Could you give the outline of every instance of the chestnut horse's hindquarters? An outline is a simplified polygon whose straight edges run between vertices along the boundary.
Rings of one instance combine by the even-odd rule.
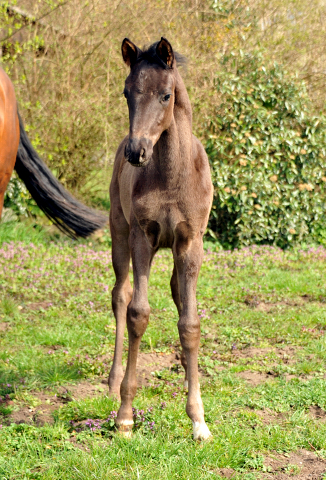
[[[19,124],[16,112],[17,112],[17,107],[14,89],[10,80],[3,70],[0,67],[0,219],[2,212],[4,197],[6,189],[14,168],[17,151],[19,143]]]
[[[55,225],[66,234],[74,238],[78,236],[82,237],[86,237],[95,231],[103,227],[108,221],[106,217],[100,213],[87,207],[73,197],[54,176],[50,170],[40,158],[34,149],[26,133],[20,114],[18,113],[20,132],[20,140],[16,159],[15,168],[18,175],[24,183],[38,206]]]

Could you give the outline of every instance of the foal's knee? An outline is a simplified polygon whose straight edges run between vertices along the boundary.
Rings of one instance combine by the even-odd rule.
[[[186,351],[192,350],[198,348],[200,339],[200,321],[197,314],[190,319],[189,317],[185,318],[184,319],[181,315],[178,325],[179,334],[182,347]]]
[[[140,337],[144,334],[148,324],[150,311],[149,303],[139,304],[131,302],[128,306],[127,313],[127,324],[128,330],[132,335],[136,337]]]
[[[112,308],[114,312],[120,307],[126,307],[130,301],[131,299],[132,294],[132,290],[130,289],[122,288],[116,285],[115,285],[113,289],[112,290]]]

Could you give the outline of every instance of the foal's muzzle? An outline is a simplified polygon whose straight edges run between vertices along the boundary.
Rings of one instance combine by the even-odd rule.
[[[143,137],[141,138],[129,138],[129,139],[125,147],[125,156],[127,160],[130,164],[134,166],[141,167],[146,165],[150,159],[153,153],[153,145],[151,140]]]

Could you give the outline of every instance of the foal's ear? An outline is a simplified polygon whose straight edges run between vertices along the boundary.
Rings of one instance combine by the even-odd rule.
[[[124,62],[131,68],[136,62],[138,57],[141,53],[141,50],[132,42],[127,38],[125,38],[122,43],[121,49]]]
[[[172,68],[174,61],[174,55],[172,47],[168,40],[163,37],[161,37],[161,41],[157,44],[156,51],[157,54],[164,63],[171,68]]]

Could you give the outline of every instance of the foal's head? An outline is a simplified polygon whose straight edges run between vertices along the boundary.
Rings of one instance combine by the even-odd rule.
[[[160,41],[154,44],[146,51],[142,51],[128,39],[124,39],[122,43],[122,54],[124,61],[130,68],[130,73],[125,82],[124,94],[128,103],[130,127],[129,138],[125,148],[125,155],[130,164],[137,166],[145,166],[151,158],[154,146],[162,134],[169,126],[173,116],[175,81],[174,69],[176,61],[171,45],[163,36]]]

